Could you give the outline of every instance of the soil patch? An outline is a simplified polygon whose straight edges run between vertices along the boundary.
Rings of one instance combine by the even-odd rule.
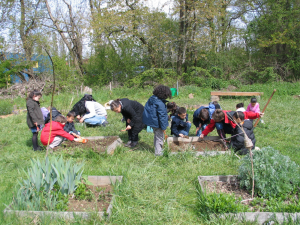
[[[240,186],[239,181],[224,182],[218,181],[206,181],[205,180],[204,185],[208,193],[213,193],[211,192],[218,193],[223,193],[230,194],[234,194],[236,198],[242,197],[240,198],[244,199],[250,199],[251,197],[247,190],[243,189],[240,188]]]
[[[179,141],[175,142],[171,142],[169,145],[170,150],[173,152],[178,152],[190,150],[203,152],[204,151],[226,151],[226,150],[223,144],[218,141],[214,141],[204,140],[203,141],[195,142],[183,142]]]
[[[113,137],[109,137],[102,139],[92,140],[88,140],[87,143],[82,143],[76,142],[66,141],[61,144],[61,146],[54,148],[53,151],[57,151],[63,149],[63,148],[68,149],[72,148],[91,149],[96,152],[105,152],[108,146],[118,139],[118,136],[111,136]]]
[[[112,199],[112,185],[98,186],[87,185],[87,187],[92,193],[93,198],[91,201],[85,200],[78,200],[70,198],[69,200],[68,209],[67,211],[76,212],[94,211],[98,211],[98,212],[102,211],[106,212],[107,209]]]

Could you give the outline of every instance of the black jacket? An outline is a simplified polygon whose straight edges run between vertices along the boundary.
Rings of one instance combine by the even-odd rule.
[[[186,118],[183,120],[177,115],[172,119],[171,128],[171,135],[175,134],[178,138],[179,134],[179,130],[184,130],[186,128],[188,119],[188,114],[186,114]]]
[[[244,142],[244,134],[240,127],[238,126],[236,126],[232,135],[231,142],[231,146],[235,151],[243,155],[248,153],[248,149],[245,147]],[[255,136],[253,132],[253,123],[249,120],[245,120],[242,126],[246,134],[247,134],[248,138],[250,138],[253,144],[253,148],[254,150],[255,146],[256,141]]]
[[[29,98],[26,103],[27,111],[27,124],[29,128],[31,128],[35,126],[34,123],[36,123],[39,125],[43,125],[44,123],[43,115],[41,110],[40,107],[40,103],[37,101],[32,100],[34,99]]]
[[[59,115],[61,115],[61,113],[54,107],[52,107],[52,120],[53,122],[55,118]],[[45,124],[50,122],[50,111],[45,119]]]
[[[64,127],[64,130],[67,132],[71,134],[72,133],[78,134],[78,131],[75,129],[74,122],[71,123],[67,122]]]
[[[120,99],[121,101],[122,106],[121,109],[121,113],[125,119],[127,124],[127,119],[130,119],[131,121],[128,125],[130,125],[131,127],[138,126],[136,127],[143,126],[144,126],[142,119],[144,108],[144,106],[138,102],[137,101],[133,101],[126,98]]]

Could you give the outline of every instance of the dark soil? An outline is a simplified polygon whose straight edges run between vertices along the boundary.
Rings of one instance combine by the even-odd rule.
[[[90,149],[96,152],[105,152],[108,146],[118,139],[118,137],[117,136],[113,136],[107,138],[95,140],[88,140],[87,143],[82,143],[78,142],[68,141],[63,142],[60,146],[53,149],[53,151],[57,151],[63,149],[63,148],[68,149],[77,148],[86,149]]]
[[[87,187],[91,190],[93,194],[93,198],[91,201],[85,200],[76,200],[75,198],[71,198],[69,199],[68,210],[66,211],[77,212],[94,211],[98,211],[98,212],[102,211],[106,212],[107,209],[112,199],[112,186],[108,185],[104,186],[93,186],[88,185]]]
[[[223,144],[219,142],[215,141],[203,140],[204,141],[195,142],[189,143],[191,142],[174,142],[170,143],[169,147],[172,152],[177,152],[189,150],[198,151],[202,151],[200,152],[207,151],[226,151],[226,150]]]

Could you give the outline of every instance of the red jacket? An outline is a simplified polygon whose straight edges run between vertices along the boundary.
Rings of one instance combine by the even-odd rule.
[[[203,134],[206,136],[211,132],[214,130],[215,126],[215,121],[212,119],[211,118],[210,124],[207,125],[205,129],[202,133]],[[260,115],[259,113],[249,112],[245,112],[247,111],[243,112],[245,117],[244,119],[255,119],[259,117]],[[223,111],[225,115],[225,119],[221,122],[228,124],[230,124],[234,129],[236,126],[236,124],[228,118],[227,113],[225,112],[230,112],[232,111],[223,110]]]
[[[52,121],[52,128],[50,140],[50,144],[51,144],[56,136],[61,136],[68,139],[69,140],[73,141],[74,140],[74,136],[70,134],[65,131],[64,130],[64,125],[58,122],[54,121]],[[46,146],[48,143],[50,127],[50,123],[47,123],[43,129],[42,128],[41,136],[41,140],[42,144]]]

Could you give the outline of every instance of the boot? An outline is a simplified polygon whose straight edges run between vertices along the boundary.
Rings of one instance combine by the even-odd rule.
[[[133,148],[138,144],[138,141],[135,141],[131,142],[131,143],[130,147]]]
[[[123,146],[127,147],[131,147],[130,146],[132,142],[130,141],[129,141]]]

